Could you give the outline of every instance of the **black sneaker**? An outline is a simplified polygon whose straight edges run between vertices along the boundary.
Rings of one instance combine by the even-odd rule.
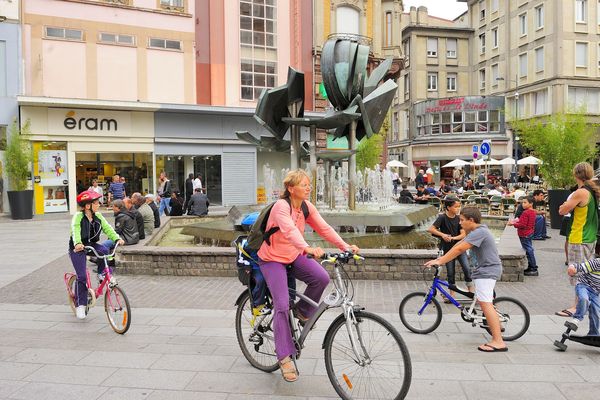
[[[525,270],[524,273],[525,276],[539,276],[539,273],[537,269],[535,270],[531,269],[529,270]]]

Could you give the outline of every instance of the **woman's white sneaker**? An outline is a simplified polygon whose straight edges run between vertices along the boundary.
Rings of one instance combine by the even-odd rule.
[[[78,319],[85,319],[86,317],[86,307],[82,305],[81,305],[76,308],[76,315]]]

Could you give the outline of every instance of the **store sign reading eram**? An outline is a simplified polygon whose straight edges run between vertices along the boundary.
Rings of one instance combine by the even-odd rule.
[[[99,135],[100,136],[112,135],[117,136],[128,136],[131,132],[131,116],[130,112],[77,109],[55,109],[49,108],[48,113],[49,131],[53,134],[84,135],[89,136]]]

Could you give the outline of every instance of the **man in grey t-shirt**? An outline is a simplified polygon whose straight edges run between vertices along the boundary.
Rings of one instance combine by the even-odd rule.
[[[426,268],[435,265],[444,265],[466,251],[471,250],[476,257],[477,261],[473,267],[471,275],[475,286],[475,295],[482,309],[492,336],[491,341],[478,347],[481,352],[506,352],[508,348],[501,337],[501,329],[498,315],[493,305],[493,294],[496,281],[501,278],[502,266],[494,239],[487,226],[481,224],[481,213],[476,207],[467,207],[461,211],[460,224],[467,234],[465,238],[454,246],[443,256],[425,263]]]

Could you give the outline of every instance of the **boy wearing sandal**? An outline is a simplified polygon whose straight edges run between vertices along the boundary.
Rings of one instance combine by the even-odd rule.
[[[502,276],[502,265],[498,253],[494,237],[486,226],[481,224],[481,213],[476,207],[465,207],[461,213],[460,218],[461,227],[467,233],[466,237],[443,256],[425,263],[425,267],[430,267],[434,265],[442,265],[455,258],[469,249],[475,254],[478,262],[473,267],[471,274],[475,287],[475,297],[478,301],[482,309],[490,331],[492,335],[491,341],[478,347],[479,352],[507,352],[508,348],[502,338],[499,318],[493,304],[493,294],[496,281]]]
[[[448,196],[444,199],[444,206],[445,212],[439,215],[432,225],[427,231],[437,237],[441,238],[441,250],[445,254],[466,236],[464,229],[461,229],[459,215],[461,207],[460,201],[456,197]],[[446,265],[448,283],[452,289],[456,284],[455,279],[455,268],[456,260],[460,262],[468,290],[472,292],[472,280],[470,274],[470,269],[466,253],[462,253],[455,259],[450,260]],[[443,303],[450,303],[450,300],[445,298]],[[454,296],[454,290],[450,289],[450,294]]]

